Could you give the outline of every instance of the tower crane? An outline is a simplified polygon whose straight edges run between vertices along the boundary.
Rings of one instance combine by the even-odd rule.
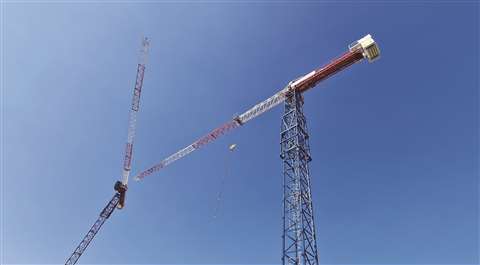
[[[212,142],[221,136],[264,113],[286,100],[287,96],[292,92],[301,94],[314,87],[320,82],[352,65],[367,58],[370,63],[380,57],[380,50],[370,34],[369,34],[349,45],[347,52],[332,61],[326,65],[294,80],[288,83],[287,86],[269,98],[258,104],[224,124],[218,127],[186,147],[169,156],[163,160],[138,174],[133,178],[137,181],[143,180],[146,177],[166,167],[172,163],[182,158],[196,150]]]
[[[144,77],[145,67],[150,43],[147,37],[142,40],[139,61],[137,67],[136,80],[133,92],[131,107],[129,113],[129,119],[127,141],[125,148],[122,175],[122,180],[115,183],[114,187],[115,193],[112,198],[100,213],[99,217],[65,263],[67,265],[71,265],[75,264],[98,232],[105,222],[111,215],[116,208],[121,209],[125,206],[125,199],[128,181],[131,169],[131,165],[136,127],[137,114],[139,110],[140,98]]]
[[[253,107],[207,134],[188,146],[171,155],[155,165],[135,176],[135,180],[141,180],[157,171],[182,158],[196,150],[214,141],[219,137],[251,120],[283,102],[285,107],[281,125],[280,142],[280,157],[283,161],[283,238],[282,265],[319,265],[319,256],[316,241],[316,232],[314,218],[309,163],[312,159],[310,154],[309,139],[306,118],[303,112],[303,106],[304,100],[303,93],[317,85],[318,83],[360,61],[367,58],[370,63],[380,57],[380,52],[377,45],[370,35],[366,36],[351,44],[346,52],[326,65],[288,83],[287,86],[271,97]]]

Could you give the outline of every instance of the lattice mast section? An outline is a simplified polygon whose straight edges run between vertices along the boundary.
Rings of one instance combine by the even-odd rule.
[[[75,264],[93,239],[102,226],[105,222],[110,216],[115,209],[119,202],[120,194],[116,193],[107,205],[101,212],[98,218],[85,236],[69,258],[65,263],[65,265],[71,265]]]
[[[298,265],[303,264],[308,265],[319,264],[312,202],[311,191],[311,182],[309,168],[308,164],[311,160],[309,145],[309,138],[306,121],[303,111],[303,97],[298,91],[292,91],[287,96],[285,103],[285,109],[282,117],[281,132],[281,152],[280,156],[283,161],[283,176],[284,174],[283,187],[284,191],[283,202],[284,209],[283,216],[283,250],[282,261],[283,265]]]

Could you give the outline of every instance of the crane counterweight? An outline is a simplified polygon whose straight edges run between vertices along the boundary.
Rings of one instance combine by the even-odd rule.
[[[361,51],[363,56],[368,59],[369,62],[373,62],[373,61],[378,59],[380,55],[380,51],[377,44],[376,43],[373,39],[370,34],[369,34],[355,42],[349,45],[349,50],[353,52],[354,51]]]

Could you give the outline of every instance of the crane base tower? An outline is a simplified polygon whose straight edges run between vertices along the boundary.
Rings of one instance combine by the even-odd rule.
[[[311,160],[306,119],[303,113],[303,98],[302,94],[293,90],[287,94],[281,127],[281,152],[280,156],[283,161],[283,205],[284,209],[283,214],[283,248],[282,265],[288,265],[292,264],[297,265],[315,265],[319,264],[312,202],[309,167],[308,165]]]

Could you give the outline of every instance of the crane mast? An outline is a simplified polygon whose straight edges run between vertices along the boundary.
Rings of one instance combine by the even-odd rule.
[[[284,88],[266,100],[254,106],[245,112],[213,130],[188,146],[171,155],[158,163],[136,175],[134,179],[139,181],[152,174],[164,168],[170,164],[182,158],[196,150],[214,141],[219,137],[240,126],[271,109],[286,100],[287,96],[293,92],[300,94],[312,88],[322,81],[352,65],[364,59],[368,59],[371,62],[378,58],[380,54],[378,46],[369,34],[359,40],[349,45],[349,50],[339,57],[326,65],[292,81]]]
[[[142,47],[140,53],[139,62],[137,66],[137,71],[131,106],[129,114],[129,120],[127,141],[125,149],[122,176],[122,181],[117,181],[114,186],[115,194],[102,211],[95,222],[71,255],[65,263],[65,265],[71,265],[75,264],[98,232],[105,222],[111,215],[116,208],[122,209],[125,204],[125,197],[127,189],[128,178],[130,173],[136,127],[137,113],[139,111],[140,97],[143,83],[145,68],[149,46],[149,41],[147,37],[142,40]]]
[[[72,265],[76,263],[87,247],[93,239],[105,222],[110,216],[119,202],[120,197],[120,193],[116,193],[104,209],[101,212],[99,217],[93,225],[77,247],[69,258],[65,263],[65,265]]]

